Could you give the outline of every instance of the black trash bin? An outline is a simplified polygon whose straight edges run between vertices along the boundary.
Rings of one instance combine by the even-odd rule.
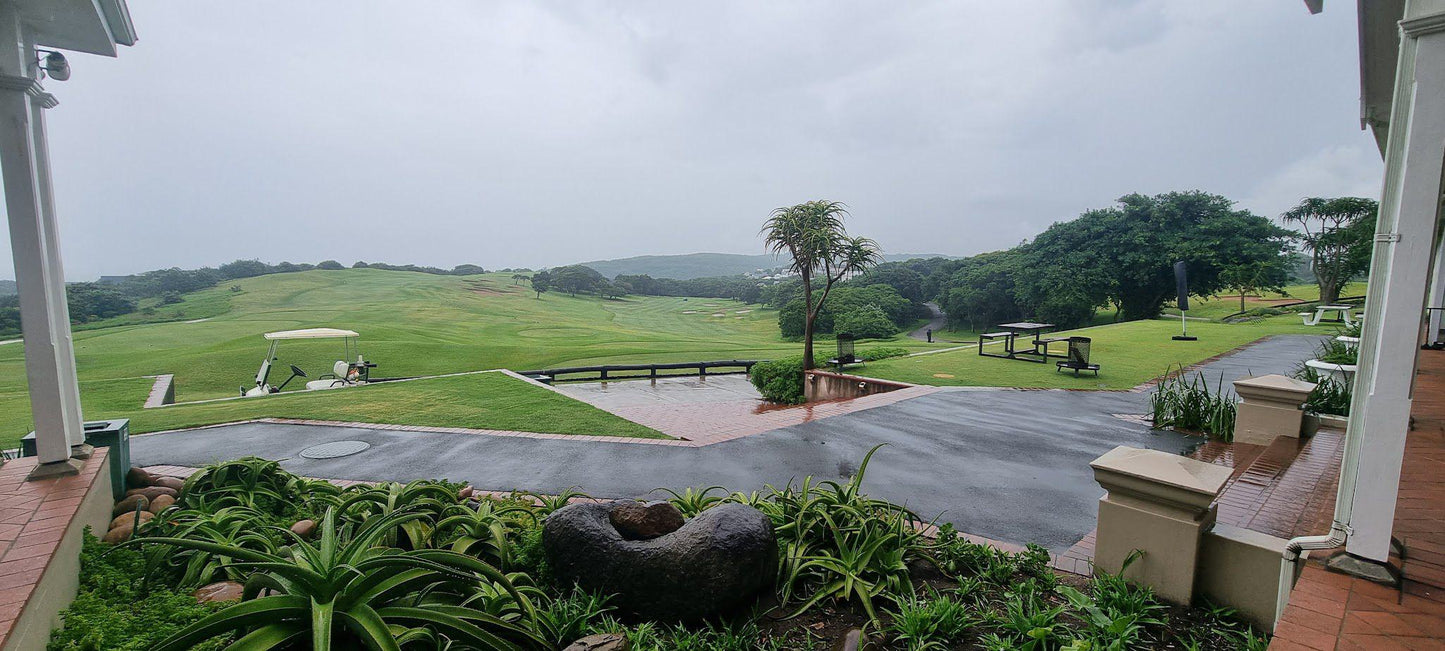
[[[125,477],[130,467],[129,442],[129,419],[116,419],[115,420],[91,421],[84,423],[85,442],[95,447],[109,448],[111,482],[114,495],[121,496],[126,492]],[[28,457],[37,455],[35,433],[31,432],[21,439],[21,455]]]

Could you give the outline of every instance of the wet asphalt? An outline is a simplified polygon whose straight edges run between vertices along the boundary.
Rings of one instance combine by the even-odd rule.
[[[718,486],[747,492],[808,477],[843,481],[854,473],[870,447],[884,443],[866,472],[865,493],[907,505],[924,518],[953,523],[963,531],[1013,543],[1036,542],[1057,552],[1068,548],[1094,528],[1101,489],[1093,480],[1088,462],[1119,444],[1184,454],[1202,441],[1176,433],[1153,431],[1143,424],[1114,416],[1146,413],[1149,392],[980,389],[953,389],[871,409],[700,448],[572,440],[539,439],[299,425],[249,424],[133,437],[130,450],[136,465],[170,464],[192,466],[249,455],[280,459],[288,470],[308,476],[374,481],[440,478],[469,482],[481,489],[555,493],[573,487],[599,497],[657,496],[653,489]],[[1249,374],[1288,373],[1316,346],[1317,336],[1278,336],[1208,364],[1201,369],[1212,385],[1222,375],[1225,384]],[[303,459],[298,454],[307,447],[336,440],[362,440],[373,447],[355,456],[324,460]]]

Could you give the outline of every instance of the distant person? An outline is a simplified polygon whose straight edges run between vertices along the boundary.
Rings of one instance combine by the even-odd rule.
[[[933,332],[931,328],[926,329],[927,342],[932,344],[933,340]]]

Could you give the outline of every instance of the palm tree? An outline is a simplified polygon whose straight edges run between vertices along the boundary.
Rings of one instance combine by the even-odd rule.
[[[804,369],[815,368],[813,350],[814,323],[833,286],[842,280],[878,263],[881,258],[877,243],[868,238],[848,236],[843,223],[848,214],[846,205],[837,201],[817,200],[774,210],[761,231],[769,250],[775,254],[788,253],[791,257],[790,269],[801,277],[804,297]],[[813,279],[818,274],[823,284],[820,292],[814,292]]]

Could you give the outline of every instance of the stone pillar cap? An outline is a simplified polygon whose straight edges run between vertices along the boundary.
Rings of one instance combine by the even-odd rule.
[[[1112,493],[1118,491],[1146,500],[1192,509],[1207,509],[1232,474],[1232,469],[1161,451],[1120,446],[1090,462],[1097,482]]]
[[[1239,379],[1232,382],[1236,392],[1243,398],[1261,398],[1303,402],[1311,391],[1315,390],[1316,384],[1277,374]]]

